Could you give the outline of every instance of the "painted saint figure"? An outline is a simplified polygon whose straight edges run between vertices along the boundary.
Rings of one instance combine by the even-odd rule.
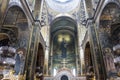
[[[67,44],[64,38],[63,37],[60,48],[61,50],[61,54],[62,58],[66,58],[67,56]]]
[[[16,60],[14,69],[15,71],[15,75],[19,75],[18,74],[23,72],[24,64],[24,60],[25,58],[22,51],[19,51],[15,56],[15,62]]]
[[[114,62],[113,58],[115,58],[113,56],[110,48],[105,48],[105,58],[106,68],[108,72],[108,76],[110,76],[116,71],[115,68]]]
[[[18,53],[20,54],[20,58],[21,62],[20,67],[20,73],[22,74],[24,69],[25,57],[23,53],[23,51],[19,51]]]
[[[15,75],[18,75],[20,71],[20,65],[21,63],[20,56],[17,52],[17,54],[15,54],[15,64],[14,69],[15,71]]]

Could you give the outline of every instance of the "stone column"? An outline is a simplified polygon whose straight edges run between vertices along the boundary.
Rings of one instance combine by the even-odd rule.
[[[78,57],[79,55],[78,59],[79,63],[78,66],[79,76],[82,76],[83,74],[83,66],[82,68],[83,64],[83,60],[84,61],[83,57],[83,53],[81,45],[82,45],[82,40],[84,35],[83,35],[85,31],[84,30],[83,32],[84,28],[82,28],[86,26],[82,26],[80,23],[78,26],[78,31],[77,29],[78,33],[78,44],[77,42],[78,46],[77,44],[78,48],[77,46],[78,50]],[[78,23],[79,23],[79,22],[78,21]]]
[[[50,48],[46,47],[45,55],[44,66],[44,75],[47,76],[48,76],[48,66],[49,54],[49,49]]]
[[[85,66],[84,62],[85,64],[84,57],[84,53],[82,47],[80,47],[80,69],[81,73],[80,71],[81,76],[84,75],[84,68],[86,68],[82,66]]]
[[[48,67],[49,55],[49,51],[50,51],[49,47],[49,43],[50,39],[49,41],[50,37],[49,39],[50,33],[49,26],[48,28],[47,35],[48,33],[46,40],[46,47],[45,54],[44,67],[44,75],[47,76],[48,76],[48,69],[49,71]]]
[[[53,76],[53,42],[52,40],[51,46],[50,50],[51,48],[50,53],[50,70],[51,68],[50,72],[50,76]]]
[[[35,59],[37,55],[38,44],[38,40],[39,36],[38,38],[39,31],[39,27],[37,21],[32,28],[30,39],[28,50],[27,56],[26,59],[26,67],[25,65],[26,69],[25,72],[26,70],[26,80],[34,80],[35,64],[36,65]]]
[[[77,53],[76,58],[76,76],[79,76],[79,66],[78,65],[79,55]]]
[[[51,65],[50,66],[50,76],[53,76],[53,56],[50,56]]]
[[[98,39],[97,30],[96,32],[96,27],[91,19],[90,21],[89,19],[88,24],[89,26],[88,27],[89,33],[87,33],[91,35],[89,36],[90,38],[90,45],[92,52],[91,50],[92,54],[91,53],[92,57],[92,58],[94,62],[94,66],[95,70],[94,68],[96,77],[97,80],[106,80],[106,74],[105,67],[103,59],[103,57],[100,46]]]

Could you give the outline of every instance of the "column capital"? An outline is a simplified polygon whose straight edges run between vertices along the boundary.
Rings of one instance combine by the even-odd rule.
[[[34,25],[33,23],[34,27],[39,27],[40,30],[41,28],[41,24],[39,20],[35,20]]]

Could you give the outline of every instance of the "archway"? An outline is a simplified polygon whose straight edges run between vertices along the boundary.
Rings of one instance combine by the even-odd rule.
[[[72,74],[71,70],[67,69],[63,69],[59,70],[53,79],[56,80],[74,80],[75,78],[76,77]]]
[[[68,77],[65,75],[63,75],[60,80],[68,80]]]
[[[55,75],[57,71],[63,68],[71,69],[70,70],[74,73],[72,74],[77,75],[79,74],[78,71],[79,71],[78,68],[78,63],[79,57],[76,57],[76,55],[80,55],[78,53],[77,47],[78,43],[77,34],[77,25],[76,23],[72,18],[64,16],[62,16],[57,18],[51,23],[50,34],[50,54],[49,59],[50,59],[49,63],[49,67],[51,70],[49,71],[50,75]]]
[[[39,43],[38,48],[38,50],[36,58],[36,63],[35,70],[36,78],[42,80],[43,80],[43,76],[44,62],[44,56],[45,58],[44,54],[43,45],[42,47],[41,43]]]
[[[7,46],[9,43],[9,36],[8,35],[4,33],[0,33],[0,46]]]
[[[93,56],[92,58],[93,54],[92,55],[91,50],[89,42],[87,42],[85,48],[85,52],[84,56],[85,62],[85,71],[86,69],[85,73],[87,77],[87,80],[94,79],[95,79],[94,76],[95,76],[94,65]]]
[[[30,28],[28,26],[28,22],[27,17],[21,8],[17,6],[13,6],[9,8],[6,14],[5,19],[3,23],[1,32],[6,33],[10,36],[11,46],[16,46],[16,48],[19,47],[24,47],[26,49],[28,45],[27,43],[29,39]]]
[[[119,43],[119,39],[118,37],[119,31],[116,30],[119,30],[120,26],[119,27],[120,23],[120,7],[115,3],[108,3],[104,8],[100,17],[100,25],[98,29],[99,33],[99,38],[102,51],[103,55],[106,68],[106,71],[108,78],[113,76],[115,75],[111,75],[117,72],[116,71],[114,61],[116,55],[115,54],[113,51],[113,50],[118,43],[119,45],[118,41]],[[108,56],[109,58],[109,59],[107,58]],[[109,63],[111,64],[108,64]]]
[[[15,52],[14,59],[16,60],[14,65],[14,69],[12,70],[15,70],[15,74],[18,75],[19,73],[22,74],[24,73],[24,69],[25,57],[28,45],[29,36],[30,32],[28,25],[28,22],[27,17],[22,9],[18,6],[12,6],[8,8],[6,13],[5,18],[2,25],[1,30],[2,31],[0,33],[4,33],[8,35],[9,37],[9,45],[5,46],[7,47],[11,47],[15,49],[15,50],[14,54]],[[20,57],[19,60],[20,63],[18,65],[17,62],[18,58],[19,57]],[[17,58],[16,56],[17,56],[18,56]],[[20,61],[21,59],[21,62]],[[21,57],[20,56],[21,55]]]

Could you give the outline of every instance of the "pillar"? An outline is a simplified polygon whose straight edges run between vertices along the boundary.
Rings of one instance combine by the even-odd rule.
[[[84,71],[85,67],[84,60],[84,53],[82,47],[80,47],[80,72],[81,76],[85,74]]]
[[[49,54],[49,49],[50,48],[46,47],[45,55],[45,59],[44,62],[45,60],[44,65],[44,75],[47,76],[48,76],[48,66]]]
[[[49,36],[50,38],[50,33],[49,26],[47,26],[47,34],[49,34],[45,37],[47,37],[46,40],[46,47],[45,54],[45,58],[44,62],[45,60],[44,65],[44,75],[47,76],[48,76],[48,72],[49,68],[48,70],[49,66],[48,68],[49,56],[49,50],[50,52],[49,43],[49,38],[50,40]]]
[[[53,71],[53,40],[51,43],[51,47],[50,50],[51,48],[50,53],[50,70],[51,68],[50,72],[50,76],[54,76]]]
[[[90,43],[91,51],[92,55],[91,53],[92,57],[93,60],[94,58],[93,62],[94,60],[94,69],[95,67],[94,71],[95,69],[96,79],[99,80],[106,80],[106,74],[105,67],[103,59],[103,56],[101,51],[99,42],[98,41],[98,36],[96,31],[96,27],[93,22],[91,18],[89,21],[88,19],[88,23],[89,27],[88,26],[89,33],[87,34],[90,34]]]
[[[39,39],[38,35],[40,30],[39,27],[38,23],[39,24],[40,23],[36,22],[35,23],[33,27],[32,26],[32,31],[30,32],[32,32],[30,37],[29,48],[28,46],[28,51],[25,64],[26,78],[26,80],[34,80],[34,76],[35,68],[36,64],[35,59],[37,55],[38,43],[38,37]]]

